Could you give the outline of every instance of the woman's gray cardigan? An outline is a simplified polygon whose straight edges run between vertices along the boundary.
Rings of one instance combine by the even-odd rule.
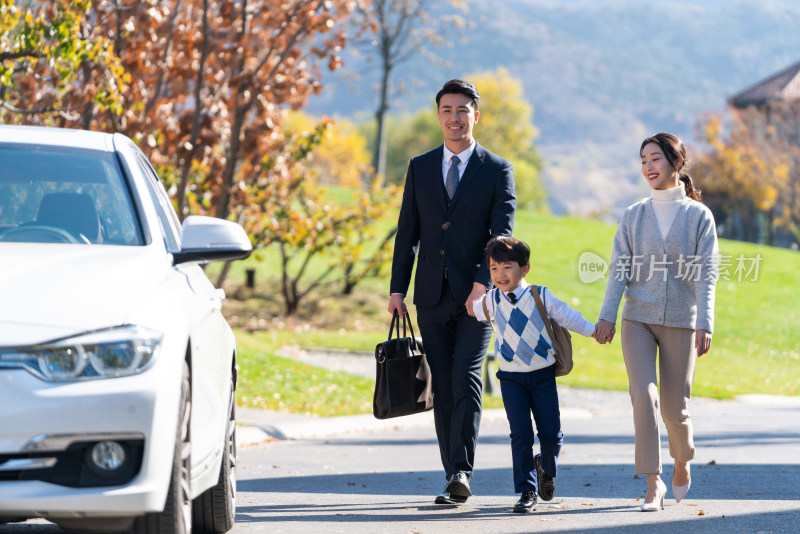
[[[651,197],[626,208],[615,236],[608,282],[599,318],[615,323],[623,290],[626,299],[621,318],[638,322],[675,327],[713,331],[715,288],[719,272],[719,253],[714,219],[709,209],[699,202],[686,197],[682,202],[666,237],[662,238]]]

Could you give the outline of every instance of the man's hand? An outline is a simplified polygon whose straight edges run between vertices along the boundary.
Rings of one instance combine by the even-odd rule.
[[[400,316],[404,316],[406,314],[407,310],[406,306],[404,302],[404,295],[400,294],[391,294],[390,301],[388,307],[389,314],[393,314],[396,309]]]
[[[486,294],[487,290],[486,286],[482,284],[475,282],[465,304],[467,312],[470,316],[475,317],[473,309],[473,302],[481,298]]]
[[[710,350],[712,335],[709,331],[702,329],[697,329],[696,332],[695,347],[697,351],[697,356],[699,357],[705,354]]]

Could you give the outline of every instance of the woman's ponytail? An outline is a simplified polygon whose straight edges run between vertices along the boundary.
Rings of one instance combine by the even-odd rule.
[[[684,185],[686,196],[696,201],[701,202],[702,195],[701,190],[694,187],[692,179],[690,175],[682,171],[679,171],[679,179]]]

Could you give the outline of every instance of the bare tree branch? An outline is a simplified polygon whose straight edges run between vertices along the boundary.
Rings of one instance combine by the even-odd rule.
[[[44,57],[43,54],[38,53],[32,50],[21,50],[23,51],[11,52],[0,52],[0,61],[13,60],[24,58],[40,58]]]

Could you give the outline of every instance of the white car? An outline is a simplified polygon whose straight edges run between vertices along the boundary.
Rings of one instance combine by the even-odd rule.
[[[205,262],[246,258],[253,249],[245,231],[233,222],[193,215],[180,224],[166,191],[143,153],[124,135],[51,128],[0,126],[0,523],[43,517],[69,530],[84,532],[128,531],[143,534],[226,532],[233,528],[235,512],[235,418],[236,356],[234,335],[220,312],[223,294],[212,285],[199,265]]]

